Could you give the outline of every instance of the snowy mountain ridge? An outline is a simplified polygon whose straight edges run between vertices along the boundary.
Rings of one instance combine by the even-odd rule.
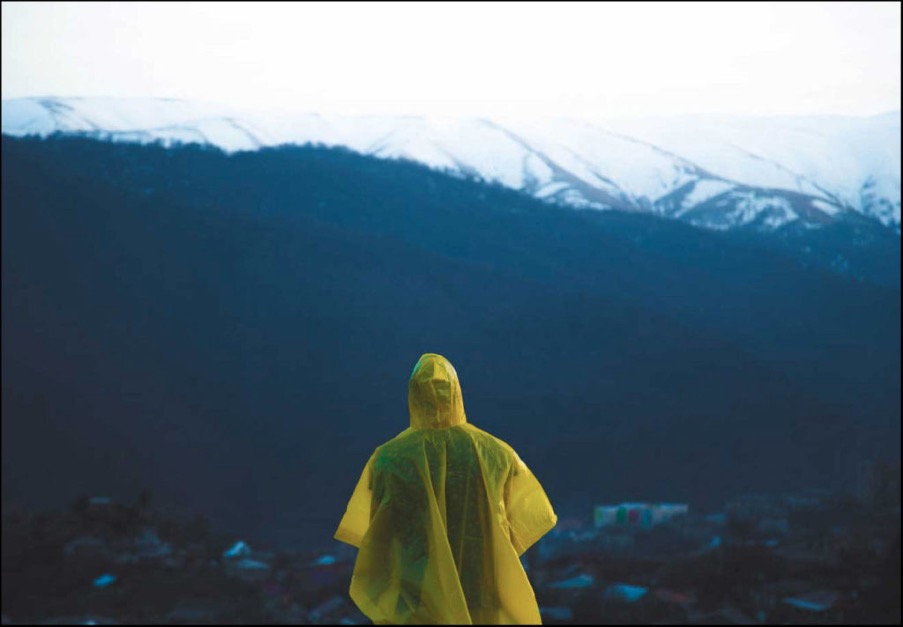
[[[790,226],[813,228],[844,218],[871,218],[900,233],[900,111],[864,118],[829,116],[750,118],[730,116],[686,116],[611,121],[598,125],[567,119],[504,122],[478,118],[445,118],[402,116],[327,116],[305,113],[245,110],[199,102],[165,99],[65,98],[28,98],[2,101],[2,133],[15,136],[78,133],[119,141],[211,144],[228,151],[253,150],[268,146],[311,143],[343,147],[376,157],[410,159],[434,167],[515,188],[550,202],[571,207],[649,212],[718,231],[745,227],[768,231]]]

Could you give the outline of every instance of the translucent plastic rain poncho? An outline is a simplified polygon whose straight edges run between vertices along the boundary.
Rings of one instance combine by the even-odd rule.
[[[350,589],[351,597],[365,615],[378,624],[472,624],[540,624],[537,601],[518,556],[554,526],[557,518],[539,482],[509,445],[466,422],[460,385],[455,369],[443,356],[425,353],[418,361],[410,378],[408,396],[411,427],[376,449],[367,463],[334,537],[359,548]]]

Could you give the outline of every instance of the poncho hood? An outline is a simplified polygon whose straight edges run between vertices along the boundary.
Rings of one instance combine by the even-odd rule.
[[[426,353],[421,356],[414,368],[409,381],[408,392],[408,401],[410,416],[410,426],[414,429],[443,429],[466,423],[462,394],[458,376],[452,364],[443,356],[432,353]]]

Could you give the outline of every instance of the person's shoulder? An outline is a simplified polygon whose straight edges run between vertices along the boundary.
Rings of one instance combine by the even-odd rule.
[[[470,434],[471,433],[474,438],[483,441],[489,442],[501,448],[513,450],[511,446],[507,444],[504,440],[484,430],[477,427],[470,423],[468,423],[464,426]]]
[[[397,454],[417,445],[419,438],[418,430],[407,428],[375,449],[373,456],[374,462],[394,458]]]
[[[376,451],[378,452],[384,448],[396,446],[400,443],[409,440],[411,436],[415,434],[417,431],[409,427],[398,433],[398,434],[377,447]]]
[[[483,448],[491,450],[510,459],[512,461],[519,459],[513,448],[508,443],[494,435],[467,422],[466,426],[467,430],[471,435]]]

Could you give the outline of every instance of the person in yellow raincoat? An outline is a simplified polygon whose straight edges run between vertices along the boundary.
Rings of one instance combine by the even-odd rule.
[[[420,357],[409,379],[408,398],[411,426],[375,450],[366,465],[334,537],[359,548],[349,594],[362,612],[377,624],[541,624],[537,602],[519,556],[555,525],[558,519],[542,487],[511,446],[467,422],[458,375],[449,361],[440,355],[428,353]]]

